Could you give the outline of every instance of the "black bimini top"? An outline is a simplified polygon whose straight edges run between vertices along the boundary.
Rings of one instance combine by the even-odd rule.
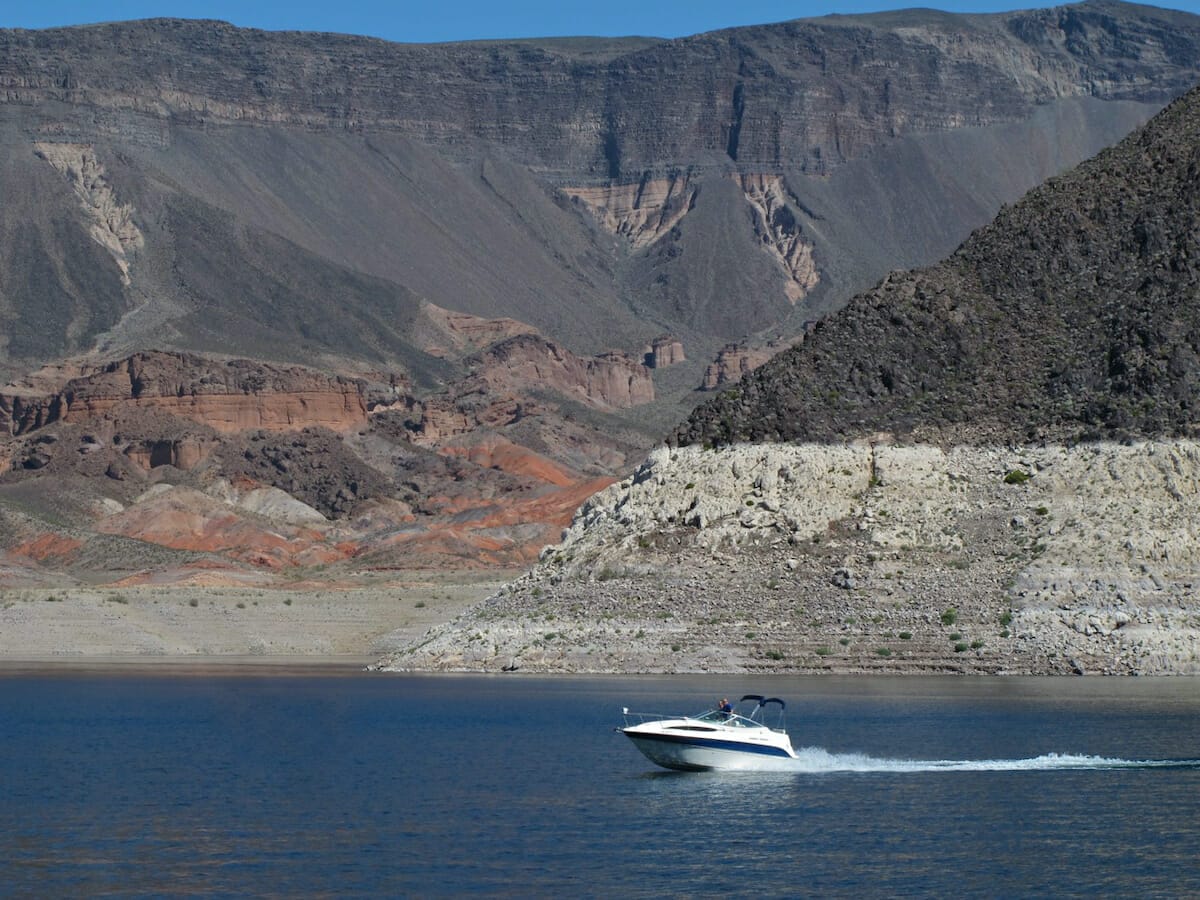
[[[743,702],[751,700],[756,701],[759,707],[765,706],[768,704],[778,704],[782,709],[786,707],[785,702],[779,698],[766,698],[762,695],[744,695],[739,702]]]

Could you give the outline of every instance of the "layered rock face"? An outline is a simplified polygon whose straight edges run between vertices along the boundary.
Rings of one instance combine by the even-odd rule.
[[[98,369],[94,373],[71,379],[56,392],[37,395],[9,393],[0,398],[0,414],[9,434],[20,435],[57,421],[72,422],[103,416],[119,408],[149,409],[199,422],[220,432],[229,433],[250,429],[289,430],[315,426],[342,432],[365,424],[367,413],[362,383],[297,367],[280,368],[244,360],[219,362],[190,354],[146,353]]]
[[[124,284],[129,287],[129,256],[144,246],[144,237],[134,221],[132,207],[119,201],[92,146],[66,143],[39,142],[34,145],[36,154],[69,178],[82,210],[90,222],[89,233],[95,241],[109,251],[118,267]]]
[[[646,179],[630,184],[613,183],[592,187],[563,187],[563,193],[585,206],[608,231],[626,240],[634,250],[643,249],[655,243],[683,220],[696,201],[697,187],[685,174],[659,179]]]
[[[728,344],[719,351],[715,360],[706,367],[701,387],[704,391],[712,391],[732,386],[782,351],[798,342],[797,340],[786,342],[772,341],[762,345]]]
[[[429,354],[441,358],[457,358],[479,351],[508,338],[524,334],[535,334],[537,329],[511,318],[489,319],[444,309],[426,302],[422,307],[422,314],[428,321],[434,333],[426,337],[422,349]]]
[[[681,341],[670,335],[656,337],[649,347],[645,348],[643,355],[647,367],[653,369],[660,369],[686,362],[684,347]]]
[[[1200,565],[1194,526],[1200,519],[1200,444],[1151,442],[1078,447],[952,448],[855,445],[746,445],[711,451],[694,448],[655,451],[632,477],[594,496],[581,508],[561,544],[546,549],[537,568],[480,607],[386,662],[394,668],[555,671],[944,671],[990,673],[1200,673],[1200,616],[1193,605]]]
[[[476,367],[477,377],[494,389],[511,390],[516,386],[545,388],[601,408],[627,408],[654,401],[654,387],[647,367],[624,353],[612,351],[589,359],[582,359],[552,342],[528,336],[518,336],[495,345],[475,360],[467,361]]]
[[[472,433],[481,427],[490,428],[514,424],[527,417],[545,414],[549,409],[544,397],[549,392],[606,412],[639,406],[654,401],[654,388],[649,367],[622,353],[612,352],[589,358],[580,357],[550,341],[534,334],[523,334],[501,341],[463,360],[470,373],[448,391],[427,398],[408,398],[398,407],[412,424],[412,440],[429,447],[449,438]]]
[[[830,168],[902,133],[1016,120],[1036,104],[1062,96],[1133,97],[1151,83],[1164,100],[1189,87],[1193,78],[1173,67],[1194,48],[1195,32],[1191,17],[1115,3],[1088,4],[997,16],[931,17],[918,12],[804,21],[714,33],[681,40],[519,41],[420,47],[352,37],[246,31],[217,23],[165,20],[38,32],[2,31],[0,84],[10,102],[32,105],[53,100],[149,119],[405,131],[442,146],[469,143],[464,137],[500,144],[539,166],[612,178],[706,157],[782,169]],[[533,97],[540,112],[534,127],[525,127]],[[186,78],[177,71],[180,57],[189,60]],[[979,96],[979,101],[964,109],[963,96]]]
[[[1102,2],[1048,11],[967,18],[920,12],[741,29],[679,41],[537,41],[414,47],[339,36],[272,34],[172,20],[0,35],[0,369],[6,377],[66,358],[96,360],[40,377],[0,397],[0,547],[20,548],[20,572],[81,579],[115,558],[131,571],[192,564],[288,570],[290,566],[510,565],[531,559],[589,492],[624,472],[689,405],[709,348],[790,337],[887,271],[934,260],[1030,185],[1122,135],[1196,78],[1200,31],[1193,16]],[[1162,371],[1191,372],[1188,353],[1165,359],[1156,332],[1112,309],[1124,336],[1109,374],[1143,415]],[[854,370],[850,389],[823,384],[818,398],[859,397],[907,380],[902,352],[889,357],[885,321],[840,334],[845,346],[869,345],[888,370]],[[1136,241],[1171,282],[1192,253],[1156,250],[1178,240],[1145,206]],[[946,348],[916,342],[923,367],[896,404],[919,405],[921,384]],[[932,316],[899,321],[927,339],[962,312],[941,299]],[[758,362],[746,352],[718,364],[714,384]],[[1032,229],[1031,269],[1061,237]],[[301,510],[272,494],[259,505],[229,499],[283,491]],[[1153,413],[1165,421],[1186,415],[1166,402]],[[775,429],[777,413],[759,410],[762,429]],[[725,441],[705,424],[694,439]],[[1066,394],[1081,368],[1054,383]]]
[[[644,250],[670,235],[695,208],[700,185],[686,174],[675,174],[663,179],[643,178],[635,183],[614,183],[593,187],[563,187],[562,192],[584,206],[606,230],[625,240],[633,250]],[[804,299],[820,281],[819,269],[814,259],[814,246],[811,239],[806,240],[796,208],[803,205],[787,187],[783,176],[757,173],[733,177],[743,193],[752,222],[754,236],[786,273],[785,294],[793,305]]]
[[[798,216],[792,210],[800,203],[795,196],[790,196],[782,176],[742,175],[738,180],[754,213],[754,228],[761,241],[778,260],[787,274],[786,295],[793,304],[803,300],[820,282],[819,270],[814,258],[814,248],[811,240],[805,241]]]

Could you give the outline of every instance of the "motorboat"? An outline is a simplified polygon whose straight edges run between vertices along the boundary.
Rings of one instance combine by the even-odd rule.
[[[729,707],[713,709],[693,716],[665,717],[657,714],[635,713],[623,708],[625,725],[620,729],[649,760],[668,769],[698,771],[717,769],[740,769],[761,768],[766,760],[797,759],[783,722],[785,704],[783,700],[750,694],[738,700],[737,710]],[[765,723],[769,715],[774,721],[774,727]]]

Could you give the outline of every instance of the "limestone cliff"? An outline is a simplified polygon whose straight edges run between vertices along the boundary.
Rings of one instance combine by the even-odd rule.
[[[748,445],[711,451],[694,448],[655,451],[631,477],[592,497],[579,511],[560,545],[544,550],[539,567],[480,607],[389,660],[395,668],[493,670],[514,665],[529,671],[940,671],[1006,673],[1200,673],[1200,617],[1193,606],[1200,563],[1195,523],[1200,521],[1200,445],[1190,442],[1149,442],[1131,445],[956,448],[874,445]]]
[[[109,359],[153,347],[318,365],[406,369],[432,388],[465,337],[436,324],[423,303],[481,320],[524,322],[581,356],[613,346],[632,353],[666,329],[699,348],[766,333],[795,333],[890,271],[934,262],[1030,187],[1120,138],[1200,78],[1200,27],[1195,16],[1104,0],[1046,10],[964,17],[925,11],[795,21],[673,39],[534,40],[413,46],[349,36],[262,32],[214,22],[161,19],[31,31],[0,29],[0,231],[18,239],[0,241],[0,377],[96,350]]]

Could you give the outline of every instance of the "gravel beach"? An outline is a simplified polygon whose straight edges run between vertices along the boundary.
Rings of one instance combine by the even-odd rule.
[[[410,642],[432,626],[446,622],[495,591],[516,573],[416,573],[351,587],[239,588],[203,587],[156,587],[25,589],[0,591],[0,672],[45,665],[101,665],[105,667],[162,664],[177,669],[189,666],[268,665],[281,672],[287,665],[363,666],[390,650]]]

